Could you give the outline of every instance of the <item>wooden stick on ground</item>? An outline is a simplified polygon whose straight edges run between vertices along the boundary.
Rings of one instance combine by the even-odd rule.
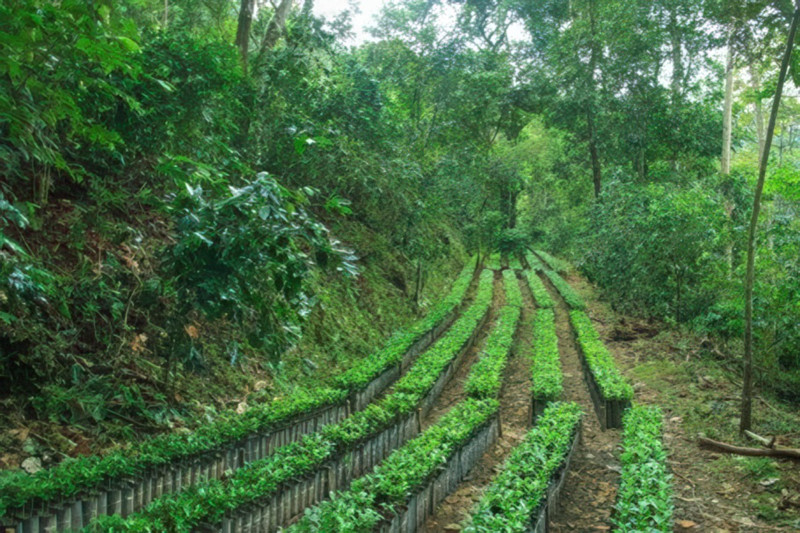
[[[774,436],[768,439],[752,432],[746,429],[744,432],[746,436],[760,443],[768,448],[774,448],[776,439],[776,437]]]
[[[706,438],[700,437],[697,443],[702,447],[708,448],[728,453],[746,456],[760,456],[791,459],[800,461],[800,449],[782,448],[766,448],[768,449],[740,447]]]

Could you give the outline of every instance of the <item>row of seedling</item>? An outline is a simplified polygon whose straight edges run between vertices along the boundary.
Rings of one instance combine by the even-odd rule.
[[[558,400],[561,396],[563,388],[563,380],[555,322],[555,316],[552,309],[541,308],[536,311],[533,322],[533,344],[530,355],[532,360],[531,371],[531,379],[532,400],[531,413],[534,420],[543,412],[548,403]]]
[[[536,254],[544,261],[549,269],[558,272],[562,273],[566,273],[570,271],[570,266],[568,262],[553,256],[545,251],[540,250],[536,250]]]
[[[621,456],[621,478],[613,520],[616,532],[623,533],[630,533],[643,531],[664,533],[673,531],[673,505],[671,495],[670,475],[667,468],[667,455],[662,443],[662,412],[656,407],[637,406],[625,412],[623,429],[623,452]]]
[[[436,423],[419,436],[393,453],[370,474],[355,481],[348,491],[342,492],[317,507],[308,510],[300,521],[287,531],[293,533],[344,533],[374,531],[397,533],[415,532],[434,511],[438,503],[451,493],[494,441],[499,431],[498,404],[495,399],[479,400],[468,398],[458,404]]]
[[[400,375],[402,366],[427,347],[455,318],[473,277],[475,260],[466,265],[447,296],[421,320],[392,337],[378,353],[365,359],[340,378],[333,387],[302,390],[268,404],[257,405],[242,414],[230,412],[188,434],[173,434],[155,437],[137,445],[102,456],[88,456],[69,461],[31,476],[19,471],[0,476],[0,521],[9,521],[9,516],[17,517],[21,531],[37,531],[41,524],[64,523],[58,529],[80,527],[95,514],[114,513],[128,514],[166,493],[183,489],[204,477],[220,475],[266,457],[279,447],[345,418],[351,411],[361,409]]]
[[[544,272],[567,304],[572,309],[584,310],[586,306],[583,300],[580,296],[565,280],[554,271],[546,269]]]
[[[579,440],[581,411],[577,404],[556,402],[549,405],[537,420],[537,424],[511,453],[505,462],[501,471],[482,495],[463,531],[473,533],[542,533],[546,530],[548,518],[554,511],[570,460]]]
[[[126,518],[118,516],[104,517],[96,521],[95,530],[188,532],[194,529],[220,530],[234,523],[257,518],[261,530],[274,531],[283,526],[304,508],[318,501],[332,491],[346,487],[352,479],[367,471],[418,431],[418,408],[431,403],[458,360],[474,340],[478,330],[485,321],[491,304],[493,277],[490,271],[481,274],[473,303],[452,326],[442,338],[420,356],[387,396],[337,424],[328,426],[318,432],[275,452],[272,456],[250,464],[232,473],[223,481],[212,480],[187,491],[157,500],[140,512]],[[329,475],[319,475],[323,468]]]
[[[505,304],[500,310],[494,327],[486,340],[484,347],[472,368],[464,386],[465,391],[468,396],[476,398],[497,398],[502,384],[502,379],[507,360],[511,353],[515,339],[515,335],[521,315],[522,299],[521,291],[516,276],[512,270],[504,270],[503,274],[505,298]]]
[[[326,531],[332,533],[371,531],[413,533],[433,514],[438,503],[450,494],[496,439],[499,429],[497,397],[501,387],[505,362],[511,350],[520,315],[521,293],[513,271],[511,276],[504,275],[505,305],[500,309],[497,319],[476,362],[470,370],[464,387],[468,398],[458,404],[437,423],[404,447],[395,451],[372,473],[354,482],[349,490],[335,495],[332,499],[306,511],[303,519],[288,530],[293,533]],[[233,528],[231,532],[245,531]]]
[[[551,309],[554,307],[554,303],[549,293],[544,284],[537,274],[535,270],[528,270],[524,272],[529,287],[534,299],[537,308],[544,308]]]
[[[575,333],[578,346],[582,355],[581,359],[588,387],[594,403],[597,414],[603,428],[621,428],[623,411],[630,406],[634,393],[633,388],[622,375],[619,371],[612,356],[606,347],[592,323],[588,315],[582,310],[572,310],[569,315]]]

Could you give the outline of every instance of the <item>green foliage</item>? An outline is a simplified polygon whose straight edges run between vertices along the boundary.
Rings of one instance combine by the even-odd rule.
[[[547,309],[551,309],[554,307],[554,303],[549,293],[544,284],[537,274],[537,269],[527,271],[525,273],[528,285],[533,295],[536,305],[540,308]]]
[[[545,269],[544,272],[561,295],[569,307],[574,310],[580,310],[585,309],[585,304],[582,299],[573,288],[554,271]]]
[[[308,510],[303,518],[287,530],[296,533],[323,531],[350,533],[372,531],[381,518],[394,512],[397,507],[406,503],[409,497],[420,489],[442,465],[451,459],[454,453],[466,444],[472,436],[496,414],[499,404],[494,400],[477,400],[469,398],[459,403],[433,426],[401,448],[395,451],[370,474],[354,482],[348,491],[335,495],[332,499]]]
[[[737,185],[734,179],[729,182],[700,184],[684,187],[656,184],[643,187],[624,183],[609,183],[603,201],[597,206],[593,223],[596,232],[586,244],[591,253],[587,253],[584,268],[590,278],[603,287],[610,300],[620,308],[662,318],[668,317],[680,322],[699,318],[715,304],[714,286],[729,292],[726,282],[726,241],[733,244],[731,231],[742,232],[729,226],[744,223],[744,199],[733,192],[722,194],[724,190],[732,191]],[[720,327],[724,318],[720,315],[715,321]],[[726,214],[726,205],[731,208],[731,220]]]
[[[518,282],[512,270],[503,271],[505,284],[506,304],[500,311],[494,326],[486,340],[484,348],[471,369],[463,388],[468,396],[480,399],[487,398],[497,398],[502,386],[503,372],[514,341],[515,334],[521,314],[522,298]]]
[[[166,251],[165,264],[168,279],[174,280],[165,292],[176,300],[177,315],[171,315],[172,325],[169,329],[173,346],[171,352],[192,353],[191,339],[185,332],[192,311],[199,311],[210,319],[225,318],[241,325],[251,346],[262,349],[274,359],[289,345],[299,338],[301,317],[308,314],[311,304],[305,281],[314,265],[328,266],[337,265],[339,269],[355,276],[354,257],[351,252],[337,248],[337,243],[330,239],[326,228],[307,214],[303,206],[308,200],[305,195],[291,193],[266,174],[261,172],[252,182],[220,199],[209,199],[201,188],[186,187],[188,194],[177,199],[170,208],[177,221],[176,242]],[[313,194],[313,190],[307,189],[304,194]]]
[[[518,254],[523,252],[529,244],[529,237],[523,229],[517,228],[507,228],[502,231],[499,238],[498,247],[499,251],[504,254],[509,256]]]
[[[110,1],[100,1],[91,5],[75,0],[53,3],[24,0],[0,5],[0,18],[5,22],[0,38],[4,52],[0,64],[3,80],[0,85],[0,127],[4,134],[0,143],[0,173],[14,180],[33,180],[37,202],[47,202],[51,179],[64,176],[80,182],[86,175],[86,169],[73,161],[74,154],[88,149],[102,152],[113,150],[122,142],[119,134],[108,126],[107,117],[121,106],[134,108],[139,104],[118,85],[118,79],[133,79],[140,74],[138,36],[135,28],[124,18],[111,15],[115,4]]]
[[[562,375],[555,324],[555,316],[552,309],[538,309],[536,313],[533,328],[532,379],[532,390],[533,398],[539,400],[554,400],[560,397],[562,392]]]
[[[673,530],[673,513],[671,477],[667,469],[667,455],[662,443],[662,413],[659,408],[636,406],[625,413],[623,427],[623,452],[620,459],[622,464],[621,479],[613,520],[616,531],[623,533],[644,531],[661,532],[669,532]]]
[[[587,314],[581,310],[572,310],[570,314],[571,321],[577,337],[577,341],[585,358],[589,368],[598,384],[601,393],[606,400],[631,400],[633,396],[633,388],[619,372],[613,358],[600,337]]]
[[[469,533],[521,532],[528,531],[531,523],[545,501],[549,485],[553,477],[564,463],[569,452],[582,415],[580,407],[574,403],[555,403],[548,406],[537,420],[537,424],[507,458],[502,470],[487,489],[479,501],[465,530]]]

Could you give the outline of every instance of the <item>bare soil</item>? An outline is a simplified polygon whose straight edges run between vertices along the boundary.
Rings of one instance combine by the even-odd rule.
[[[618,448],[620,440],[620,431],[613,429],[603,431],[595,413],[593,403],[585,381],[566,304],[547,278],[540,275],[556,305],[555,310],[556,328],[564,382],[563,399],[579,403],[584,411],[582,422],[582,438],[573,460],[560,496],[560,508],[550,525],[550,530],[555,533],[605,531],[610,529],[610,515],[615,501],[619,478]]]
[[[523,290],[525,305],[518,330],[516,343],[505,369],[502,388],[499,399],[500,405],[501,435],[459,485],[456,490],[440,503],[433,516],[429,518],[421,530],[427,533],[434,533],[458,531],[484,490],[493,480],[509,453],[524,437],[530,425],[530,360],[526,355],[530,349],[532,333],[533,303],[528,290]],[[499,289],[502,294],[502,282]]]

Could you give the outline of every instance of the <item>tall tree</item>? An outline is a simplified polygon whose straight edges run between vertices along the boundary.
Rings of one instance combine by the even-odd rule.
[[[248,67],[248,57],[250,36],[253,18],[254,0],[241,0],[240,8],[238,18],[237,31],[235,40],[235,44],[239,50],[244,70],[246,74]]]
[[[756,186],[752,214],[749,228],[747,250],[747,269],[745,287],[745,323],[742,401],[741,408],[740,431],[750,430],[752,423],[753,355],[753,291],[755,275],[755,238],[770,149],[774,133],[784,84],[792,54],[795,37],[800,18],[800,1],[795,9],[779,74],[778,81],[764,143],[763,153],[760,159],[758,180]]]
[[[723,125],[723,138],[721,160],[721,172],[724,176],[730,174],[731,145],[732,139],[732,118],[733,96],[734,58],[734,53],[732,41],[734,32],[732,24],[728,34],[724,83]]]

